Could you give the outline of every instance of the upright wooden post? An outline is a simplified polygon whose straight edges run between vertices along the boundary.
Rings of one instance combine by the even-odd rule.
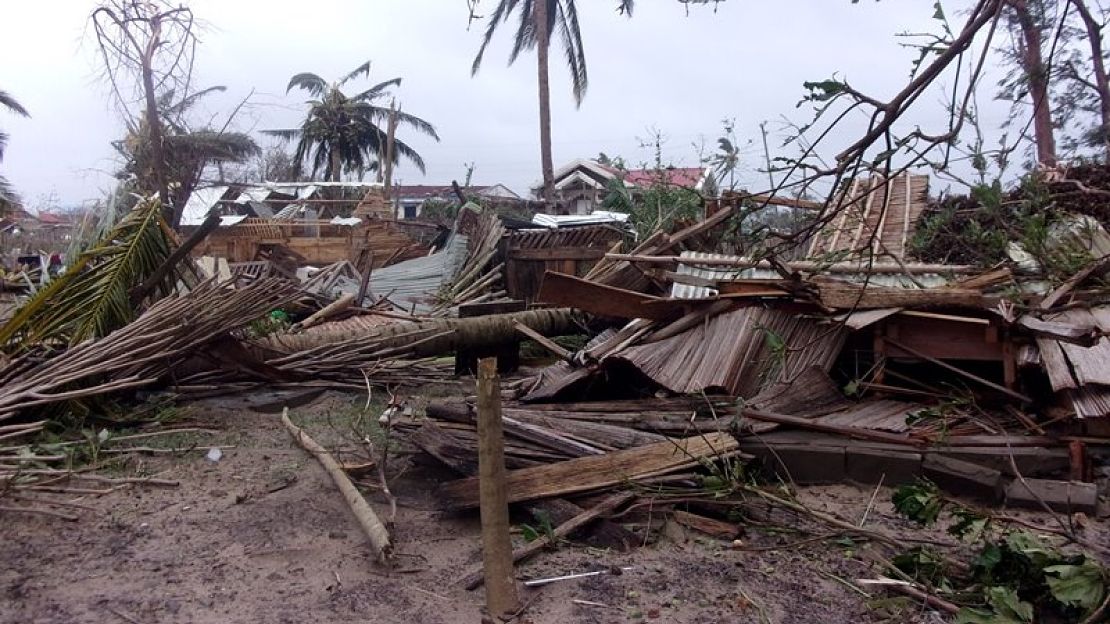
[[[514,576],[507,496],[499,381],[496,358],[482,358],[478,364],[477,389],[479,452],[479,481],[482,542],[487,608],[493,617],[515,612],[520,608]]]

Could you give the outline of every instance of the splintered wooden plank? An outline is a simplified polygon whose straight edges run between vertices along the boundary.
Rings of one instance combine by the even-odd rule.
[[[659,298],[590,281],[570,275],[548,271],[544,276],[536,301],[549,304],[572,307],[595,315],[628,319],[645,318],[656,320],[666,320],[682,314],[682,307],[677,304],[661,307],[645,306],[644,303],[660,301]]]
[[[583,457],[556,463],[510,471],[507,476],[508,499],[510,503],[564,495],[615,486],[628,482],[678,471],[698,465],[701,460],[731,453],[739,448],[739,444],[730,433],[714,432],[705,435],[670,441],[600,455]],[[478,507],[479,498],[478,479],[472,477],[445,483],[438,490],[442,508],[454,510]]]
[[[819,285],[819,297],[821,305],[833,309],[851,309],[856,310],[901,307],[946,306],[977,307],[982,306],[983,296],[980,290],[949,288],[919,289],[909,289],[887,288],[839,282],[828,280]]]

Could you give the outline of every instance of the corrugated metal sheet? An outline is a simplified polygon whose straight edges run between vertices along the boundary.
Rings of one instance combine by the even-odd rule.
[[[594,210],[590,215],[560,215],[536,214],[533,218],[533,223],[544,227],[555,228],[608,223],[622,224],[628,221],[629,215],[624,213]]]
[[[431,311],[435,294],[446,284],[450,283],[455,277],[467,258],[467,236],[456,234],[449,238],[442,251],[428,256],[417,258],[374,270],[369,281],[370,292],[376,297],[386,297],[406,310],[413,309],[418,313],[426,313]],[[357,292],[358,284],[347,284],[342,289],[347,292]]]
[[[684,333],[653,343],[630,347],[608,358],[630,364],[661,385],[675,392],[688,393],[717,390],[744,397],[754,396],[762,389],[781,380],[796,377],[814,365],[827,371],[840,351],[846,334],[843,328],[823,326],[789,312],[752,307],[721,314]]]
[[[182,226],[200,226],[210,211],[229,189],[229,186],[215,186],[196,189],[189,197],[183,210],[181,221]]]

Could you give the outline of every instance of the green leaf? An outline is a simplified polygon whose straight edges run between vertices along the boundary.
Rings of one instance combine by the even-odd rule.
[[[935,487],[927,481],[922,481],[915,484],[902,486],[896,489],[892,497],[892,501],[897,511],[909,519],[923,526],[932,524],[937,520],[943,503]]]
[[[1082,608],[1087,613],[1096,608],[1104,598],[1106,587],[1103,569],[1092,561],[1088,560],[1078,565],[1055,565],[1044,568],[1046,575],[1045,580],[1054,598],[1065,605]]]
[[[1003,556],[1001,548],[995,544],[988,544],[980,553],[972,563],[973,568],[977,576],[983,576],[990,575],[1002,560]]]
[[[521,524],[520,527],[523,538],[524,537],[525,541],[530,542],[534,541],[540,537],[539,532],[533,527],[527,524]]]
[[[962,608],[956,615],[955,624],[1022,624],[1022,620],[1015,620],[990,611],[967,608]]]
[[[1033,622],[1033,606],[1029,603],[1021,600],[1014,589],[1007,587],[989,587],[987,591],[987,599],[998,615],[1008,619],[1002,621]]]
[[[988,523],[987,518],[969,509],[959,508],[952,511],[952,515],[956,518],[957,522],[948,529],[948,533],[966,541],[973,542],[979,541],[982,537]]]

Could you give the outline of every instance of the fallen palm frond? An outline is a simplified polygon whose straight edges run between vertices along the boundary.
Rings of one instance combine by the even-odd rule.
[[[97,243],[81,254],[65,273],[51,282],[16,312],[12,319],[0,328],[0,351],[19,354],[39,345],[75,345],[90,339],[102,337],[134,320],[140,313],[130,301],[130,290],[156,272],[168,259],[175,246],[172,233],[163,222],[160,203],[154,198],[143,201]],[[154,296],[164,296],[170,293],[183,274],[176,267],[164,276],[153,290]]]
[[[492,211],[481,212],[471,204],[467,204],[461,211],[457,228],[466,233],[469,238],[467,256],[455,279],[438,293],[434,314],[444,314],[449,310],[462,304],[500,298],[504,298],[504,292],[494,292],[494,287],[501,279],[503,265],[489,266],[498,251],[499,244],[506,231],[501,219]]]
[[[19,411],[151,385],[200,348],[234,330],[241,328],[275,308],[286,305],[300,293],[296,285],[280,279],[273,278],[257,281],[247,288],[235,289],[209,281],[199,285],[187,294],[161,300],[134,321],[102,338],[83,342],[62,353],[44,358],[38,353],[25,353],[0,370],[0,421],[13,418]]]

